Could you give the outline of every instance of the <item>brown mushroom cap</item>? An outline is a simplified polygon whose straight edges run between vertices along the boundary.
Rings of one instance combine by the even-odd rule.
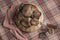
[[[41,12],[37,8],[37,7],[31,4],[26,4],[22,6],[24,8],[21,9],[21,11],[18,12],[18,13],[16,13],[16,15],[14,16],[14,18],[13,18],[15,20],[15,24],[18,26],[19,29],[21,29],[22,31],[27,31],[27,32],[30,32],[39,29],[39,27],[36,26],[39,24],[39,18],[41,16]],[[29,17],[31,20],[29,21]],[[34,28],[35,27],[35,29]],[[36,29],[36,28],[38,28]],[[19,10],[20,10],[20,9]],[[34,29],[34,30],[33,30]]]

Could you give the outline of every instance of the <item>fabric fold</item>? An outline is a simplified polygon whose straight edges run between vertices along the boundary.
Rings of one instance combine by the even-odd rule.
[[[3,24],[4,27],[10,29],[8,30],[12,30],[10,32],[13,34],[14,31],[14,35],[17,39],[22,40],[28,40],[22,33],[16,26],[13,21],[12,18],[14,14],[14,13],[18,7],[13,5],[8,11],[6,16],[5,17]]]

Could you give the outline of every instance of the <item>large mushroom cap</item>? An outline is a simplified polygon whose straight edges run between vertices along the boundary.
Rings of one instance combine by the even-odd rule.
[[[43,19],[43,16],[42,15],[44,15],[38,9],[35,5],[32,5],[32,4],[22,4],[22,5],[20,5],[18,12],[16,12],[16,14],[13,19],[14,19],[15,22],[17,26],[21,30],[26,32],[32,32],[32,31],[36,31],[38,29],[42,26],[39,23],[40,22],[40,19]],[[42,22],[43,20],[41,20]],[[24,5],[22,6],[22,5]],[[20,8],[21,7],[21,8]]]

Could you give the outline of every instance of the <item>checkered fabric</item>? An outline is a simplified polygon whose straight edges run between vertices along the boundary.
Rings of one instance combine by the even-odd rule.
[[[45,17],[44,21],[48,23],[50,23],[56,25],[58,25],[56,26],[60,28],[60,0],[0,0],[0,21],[1,21],[3,21],[4,18],[7,13],[7,10],[13,5],[20,4],[21,3],[25,3],[23,2],[27,3],[25,2],[32,3],[33,3],[37,5],[41,8],[42,8],[43,12],[43,13]],[[40,30],[30,33],[26,33],[22,32],[22,34],[26,36],[28,40],[60,40],[60,30],[59,29],[55,29],[57,30],[54,30],[54,33],[50,35],[49,33],[46,33],[46,37],[43,39],[39,37],[39,35],[40,31],[39,33]],[[3,27],[1,23],[1,22],[0,23],[0,40],[17,40],[19,39],[15,39],[17,38],[11,34],[13,33],[9,33],[11,32],[6,28]]]

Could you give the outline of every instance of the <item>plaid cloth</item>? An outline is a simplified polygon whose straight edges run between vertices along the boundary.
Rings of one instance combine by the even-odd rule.
[[[56,25],[58,26],[56,27],[60,27],[60,0],[0,0],[0,20],[1,18],[0,22],[1,20],[3,23],[3,19],[7,13],[6,13],[9,8],[13,5],[20,4],[20,3],[24,3],[28,2],[29,3],[33,3],[37,5],[41,8],[42,8],[45,18],[44,21],[48,23],[50,23]],[[22,32],[22,34],[24,34],[28,39],[29,40],[60,40],[60,33],[59,29],[55,29],[57,30],[54,30],[54,34],[51,34],[51,35],[48,33],[46,33],[46,37],[43,39],[39,38],[39,35],[40,31],[39,33],[40,30],[30,33],[26,33]],[[8,29],[3,27],[1,23],[0,24],[0,40],[19,40],[17,39],[16,38],[16,37],[12,35]]]

